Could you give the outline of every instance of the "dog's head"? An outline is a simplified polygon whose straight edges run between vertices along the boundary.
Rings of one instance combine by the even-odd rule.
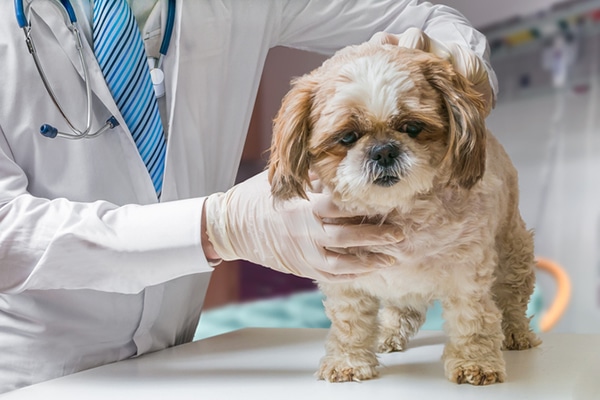
[[[309,169],[343,202],[354,202],[379,211],[392,208],[400,201],[431,190],[436,185],[455,185],[469,189],[483,177],[485,166],[485,140],[484,105],[468,81],[454,71],[451,64],[429,53],[387,45],[367,44],[343,49],[314,71],[293,81],[292,88],[285,97],[274,123],[274,135],[269,164],[269,173],[274,199],[281,200],[297,196],[306,197],[305,189],[309,184]]]

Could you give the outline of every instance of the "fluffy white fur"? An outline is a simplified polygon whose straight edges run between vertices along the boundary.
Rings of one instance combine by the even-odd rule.
[[[345,283],[319,283],[326,296],[325,307],[332,324],[318,376],[332,382],[370,379],[377,375],[377,352],[401,351],[423,323],[428,305],[436,298],[442,302],[449,340],[444,351],[445,372],[450,381],[481,385],[505,380],[505,367],[501,349],[527,349],[540,343],[531,330],[525,313],[534,283],[532,234],[526,229],[519,212],[517,174],[503,148],[485,127],[484,107],[471,85],[453,70],[451,64],[428,53],[391,46],[364,44],[343,49],[316,70],[296,80],[284,101],[275,122],[270,171],[274,198],[280,200],[306,195],[309,170],[316,174],[341,208],[348,209],[368,220],[401,226],[407,238],[393,248],[384,249],[398,260],[394,266]],[[356,249],[336,249],[351,252]]]

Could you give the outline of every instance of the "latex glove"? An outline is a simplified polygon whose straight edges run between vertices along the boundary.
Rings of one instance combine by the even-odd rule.
[[[209,196],[205,201],[206,227],[209,240],[217,254],[224,260],[244,259],[282,272],[323,281],[344,280],[389,266],[395,262],[394,258],[387,255],[368,252],[363,247],[373,245],[384,245],[400,242],[404,236],[400,229],[390,225],[352,224],[340,225],[324,223],[323,219],[347,217],[330,202],[328,195],[321,193],[308,193],[309,200],[293,199],[274,205],[266,171],[235,186],[225,193],[219,193]],[[361,255],[345,254],[330,249],[356,248]]]
[[[455,71],[461,74],[465,77],[474,85],[474,89],[480,93],[486,105],[486,117],[495,105],[495,99],[493,90],[489,78],[487,70],[484,63],[478,55],[470,49],[455,43],[444,43],[430,37],[421,30],[417,28],[410,28],[403,33],[398,35],[384,32],[378,32],[368,41],[374,43],[389,44],[404,47],[418,49],[435,54],[441,58],[448,60],[453,64]]]

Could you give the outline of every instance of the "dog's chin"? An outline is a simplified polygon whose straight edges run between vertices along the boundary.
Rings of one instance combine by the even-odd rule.
[[[432,189],[435,173],[434,169],[427,169],[414,174],[409,173],[400,177],[393,175],[382,176],[375,179],[369,179],[364,175],[348,175],[338,174],[329,187],[334,196],[334,200],[340,208],[365,216],[378,215],[385,215],[395,210],[408,213],[412,207],[417,196]]]
[[[400,182],[400,178],[396,176],[390,175],[386,176],[380,177],[373,181],[374,185],[386,188],[393,186],[399,182]]]

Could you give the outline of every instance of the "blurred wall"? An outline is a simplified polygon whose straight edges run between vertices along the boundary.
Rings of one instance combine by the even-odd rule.
[[[537,255],[554,259],[562,265],[572,279],[573,291],[570,307],[555,330],[581,333],[600,332],[600,83],[600,2],[595,2],[598,8],[590,18],[590,13],[583,14],[589,19],[568,18],[568,13],[536,23],[533,19],[530,28],[547,27],[558,24],[561,28],[550,34],[539,33],[540,37],[512,48],[499,51],[491,58],[500,83],[500,94],[497,106],[488,119],[488,125],[505,146],[520,174],[521,200],[521,211],[529,227],[535,230]],[[541,273],[538,279],[548,304],[554,293],[554,283]]]
[[[518,18],[526,18],[533,14],[542,12],[549,9],[556,4],[569,2],[566,0],[435,0],[431,3],[438,4],[443,4],[452,7],[459,11],[468,18],[473,25],[478,28],[486,27],[506,20]]]

